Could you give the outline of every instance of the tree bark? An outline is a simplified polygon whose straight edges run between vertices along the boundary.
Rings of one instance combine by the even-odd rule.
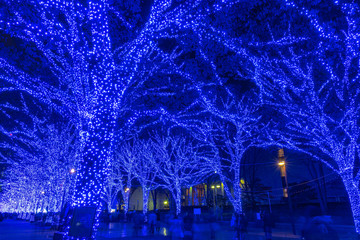
[[[157,189],[153,189],[155,190],[151,190],[151,192],[153,203],[153,210],[156,211],[157,209]]]
[[[234,208],[234,211],[238,214],[242,213],[243,209],[242,210],[241,194],[241,190],[239,184],[240,183],[234,182],[233,185],[234,194],[231,194],[231,192],[227,182],[226,183],[225,179],[220,176],[220,178],[224,186],[224,188],[225,192],[228,197],[229,200],[232,204]]]
[[[345,171],[341,176],[343,182],[346,190],[348,194],[350,204],[353,216],[354,223],[355,229],[358,234],[360,234],[360,197],[359,182],[353,179],[353,176],[352,169],[348,169],[350,170]]]
[[[145,187],[144,186],[142,187],[143,193],[143,214],[146,215],[148,210],[148,204],[149,194],[149,190]]]
[[[176,187],[175,192],[172,192],[173,198],[175,202],[176,211],[175,212],[176,216],[178,216],[181,212],[181,189],[180,187]]]

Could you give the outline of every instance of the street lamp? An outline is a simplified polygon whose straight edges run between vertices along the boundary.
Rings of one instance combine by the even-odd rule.
[[[63,208],[64,200],[66,193],[66,189],[65,185],[67,178],[69,175],[66,175],[65,179],[64,180],[62,185],[64,190],[62,202],[61,206],[61,210]],[[71,168],[69,171],[70,176],[71,175],[75,173],[76,171],[76,169],[75,168]]]
[[[213,206],[215,207],[216,202],[215,201],[215,185],[211,185],[211,189],[214,191],[212,191],[213,195],[212,193],[213,197]]]
[[[218,196],[217,198],[218,194],[218,188],[219,190],[221,186],[218,184],[216,185],[215,194],[215,198],[216,204],[215,208],[217,208],[218,202]]]
[[[66,188],[65,184],[68,177],[69,176],[70,176],[76,172],[76,169],[75,168],[71,168],[69,171],[69,173],[70,175],[67,174],[65,177],[65,178],[62,184],[63,190],[63,194],[61,204],[60,220],[63,221],[64,215],[63,217],[64,213],[64,204],[66,192]]]
[[[169,208],[169,203],[166,199],[163,203],[164,204],[164,208],[167,209]]]
[[[221,186],[218,184],[216,185],[212,185],[211,188],[213,191],[213,204],[215,208],[217,205],[217,188],[218,190]]]

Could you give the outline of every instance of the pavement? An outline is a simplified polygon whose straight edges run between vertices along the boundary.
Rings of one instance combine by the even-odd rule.
[[[149,231],[146,225],[143,228],[136,236],[133,227],[132,223],[123,224],[125,223],[110,223],[108,228],[108,230],[106,226],[100,226],[99,231],[97,236],[99,240],[118,239],[171,239],[168,226],[160,227],[160,231],[153,235],[148,234]],[[214,240],[231,240],[235,239],[235,233],[229,226],[229,222],[221,222],[214,228],[215,236]],[[193,240],[202,240],[211,239],[211,226],[208,224],[197,224],[194,230],[193,235]],[[273,231],[273,240],[289,240],[300,239],[300,235],[294,235],[284,229],[279,228],[275,228]],[[265,235],[262,228],[253,227],[249,227],[246,240],[263,240]]]
[[[50,230],[50,227],[39,226],[26,221],[14,220],[10,219],[6,219],[1,222],[0,223],[0,240],[51,240],[53,237],[55,231],[54,230]]]
[[[41,226],[37,224],[21,220],[6,219],[0,223],[0,240],[52,240],[55,230],[51,230],[49,226]],[[108,224],[101,224],[97,234],[96,240],[113,240],[117,239],[128,240],[136,240],[145,239],[149,240],[160,239],[171,239],[168,227],[165,225],[159,229],[161,230],[154,234],[149,234],[149,230],[146,225],[142,228],[139,232],[135,233],[132,223],[112,223]],[[276,228],[273,229],[273,240],[289,240],[300,239],[300,235],[293,235],[291,232],[291,228],[290,224],[277,224]],[[234,231],[228,226],[228,222],[219,222],[215,231],[215,240],[234,240]],[[353,226],[339,225],[334,226],[339,236],[339,240],[358,240],[358,239]],[[211,239],[210,224],[198,224],[194,230],[193,240],[204,240]],[[246,240],[264,240],[264,233],[262,228],[249,224],[248,232],[246,235]],[[299,225],[296,229],[300,229]],[[184,239],[188,239],[186,235]]]

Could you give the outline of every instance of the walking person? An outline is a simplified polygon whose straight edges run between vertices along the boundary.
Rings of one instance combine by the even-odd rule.
[[[193,239],[193,215],[186,212],[184,218],[183,223],[184,221],[184,238],[189,240]]]
[[[246,238],[246,234],[248,231],[247,229],[248,225],[248,221],[244,213],[240,214],[240,238],[241,240],[245,240]]]
[[[153,212],[151,212],[148,216],[148,223],[150,227],[150,233],[153,234],[155,233],[155,228],[157,220],[157,217],[155,213]]]
[[[134,227],[134,235],[136,236],[140,236],[140,232],[141,232],[143,225],[144,222],[142,217],[140,213],[135,212],[132,218],[134,224],[133,229]]]
[[[155,215],[156,213],[156,232],[159,233],[160,231],[160,226],[161,216],[159,210],[156,210]]]
[[[263,225],[265,234],[265,239],[267,240],[271,240],[272,238],[272,230],[273,220],[271,214],[268,210],[265,210],[262,214]]]
[[[217,229],[216,224],[217,224],[216,221],[216,216],[215,214],[211,216],[210,216],[209,220],[210,232],[210,239],[215,239],[216,231],[216,227]]]
[[[231,227],[233,227],[235,231],[235,239],[238,240],[245,240],[247,231],[248,221],[244,213],[239,213],[241,214],[234,213],[232,216],[231,223]]]
[[[235,225],[236,231],[237,236],[236,234],[238,240],[245,240],[246,235],[247,231],[247,228],[248,222],[244,213],[241,213],[236,216],[236,227]]]
[[[311,218],[305,228],[304,227],[303,239],[308,240],[324,240],[322,239],[331,240],[339,240],[338,234],[335,230],[331,225],[332,224],[332,220],[330,216],[316,216],[312,218]]]
[[[184,238],[183,226],[183,222],[181,218],[179,216],[175,215],[173,219],[170,220],[170,229],[169,229],[171,233],[171,239],[174,240],[179,240]]]

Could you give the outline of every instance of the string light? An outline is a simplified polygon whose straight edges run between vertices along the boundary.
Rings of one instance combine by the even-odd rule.
[[[33,2],[31,7],[38,17],[28,16],[25,7],[14,2],[14,14],[2,19],[9,19],[1,22],[0,28],[27,42],[33,44],[47,63],[51,71],[52,76],[58,82],[59,86],[49,84],[41,77],[36,79],[23,71],[12,66],[5,59],[0,59],[0,65],[3,70],[1,78],[19,90],[25,92],[76,122],[81,139],[82,156],[77,171],[77,178],[74,196],[74,207],[94,206],[100,212],[101,192],[104,187],[103,179],[107,179],[110,168],[110,162],[116,122],[118,111],[125,103],[124,97],[135,83],[141,86],[141,78],[147,79],[155,73],[159,66],[165,62],[171,69],[172,74],[186,75],[174,61],[180,54],[165,52],[154,43],[161,38],[178,36],[186,28],[195,30],[196,22],[201,21],[205,15],[199,13],[203,11],[200,7],[202,1],[186,2],[177,6],[170,12],[164,14],[171,6],[171,0],[155,1],[150,10],[149,19],[135,40],[113,51],[111,43],[109,21],[107,11],[110,7],[106,1],[94,0],[86,2],[52,0],[48,1]],[[133,111],[124,127],[132,126],[140,117],[155,115],[171,115],[166,111],[156,109],[152,111]],[[141,66],[151,65],[143,59],[151,52],[157,52],[160,61],[144,71]],[[216,4],[216,11],[232,5],[231,1],[223,1]],[[153,92],[165,96],[172,96],[160,88],[154,88]],[[95,237],[98,222],[98,216],[92,233]],[[197,86],[198,92],[202,94],[202,87]],[[116,58],[120,59],[121,64],[115,64]],[[211,31],[206,37],[213,38]],[[124,130],[118,130],[120,135]],[[210,7],[205,4],[205,8]]]
[[[4,173],[5,179],[1,182],[5,185],[2,197],[2,210],[19,213],[23,212],[28,213],[36,213],[44,211],[49,212],[59,212],[63,203],[68,200],[74,180],[68,173],[70,168],[76,165],[76,160],[77,148],[76,150],[77,135],[72,125],[59,125],[60,131],[53,125],[45,125],[43,121],[33,118],[34,125],[30,128],[18,129],[13,137],[13,144],[6,146],[10,149],[15,152],[19,159],[13,162],[9,165]]]
[[[76,1],[61,0],[31,1],[31,7],[9,0],[9,16],[0,16],[0,29],[37,50],[34,54],[46,63],[50,77],[43,75],[33,76],[28,69],[21,69],[0,57],[1,80],[12,86],[2,91],[20,91],[47,105],[75,123],[80,138],[81,160],[78,168],[73,207],[94,206],[97,210],[92,239],[95,237],[101,206],[101,196],[110,172],[115,132],[123,138],[127,127],[135,125],[140,118],[159,116],[157,123],[168,121],[179,127],[193,129],[207,141],[211,140],[211,132],[201,127],[203,115],[209,114],[228,122],[239,128],[245,126],[243,131],[236,132],[238,146],[233,146],[233,142],[228,142],[229,149],[234,149],[246,141],[240,137],[251,137],[251,128],[258,129],[257,118],[250,115],[242,121],[236,113],[219,108],[211,89],[220,88],[231,97],[235,96],[226,84],[226,80],[219,72],[219,67],[216,62],[217,54],[211,52],[212,46],[217,45],[222,53],[234,55],[233,61],[253,64],[248,71],[260,90],[260,100],[278,108],[284,107],[283,115],[292,120],[287,126],[288,136],[282,131],[276,132],[290,147],[304,151],[294,139],[300,136],[309,139],[309,145],[318,147],[322,152],[336,161],[337,166],[324,160],[325,164],[340,173],[349,194],[357,231],[360,230],[360,198],[358,185],[352,177],[356,153],[359,154],[358,103],[359,57],[359,6],[354,3],[332,2],[345,16],[347,27],[346,31],[333,31],[314,12],[290,0],[284,0],[285,4],[307,18],[321,38],[316,50],[303,58],[291,52],[291,58],[273,59],[252,53],[241,39],[234,39],[224,30],[210,25],[208,17],[225,12],[241,1],[217,1],[211,6],[208,1],[185,1],[179,5],[170,0],[155,0],[151,6],[148,18],[140,27],[127,21],[125,17],[104,0]],[[147,80],[160,76],[174,76],[173,83],[179,78],[185,83],[181,91],[194,101],[175,113],[168,105],[166,109],[160,104],[152,109],[132,109],[141,95],[164,97],[174,96],[173,85],[166,80],[160,81],[162,86],[156,86],[145,91]],[[110,34],[112,28],[108,13],[110,8],[129,30],[137,29],[134,38],[120,46],[115,46],[117,39]],[[346,106],[340,115],[344,117],[340,120],[322,109],[333,95],[332,90]],[[332,41],[339,43],[345,60],[340,62],[344,69],[344,76],[327,57],[327,52],[332,49]],[[318,89],[318,82],[313,79],[315,66],[307,65],[308,71],[304,70],[304,65],[300,60],[308,60],[312,55],[321,70],[329,76]],[[286,36],[279,40],[272,39],[267,46],[286,47],[309,41],[309,36],[298,38]],[[229,187],[225,184],[224,189],[237,211],[242,212],[240,187],[235,187],[233,198]],[[221,163],[220,154],[216,154],[212,170],[226,183],[226,174]],[[157,43],[163,38],[177,40],[178,47],[167,52]],[[196,63],[188,59],[184,59],[189,41],[195,50]],[[292,101],[283,104],[277,100],[292,100],[289,89],[305,103],[298,105]],[[240,155],[231,163],[238,168],[244,147],[239,149]],[[264,44],[255,42],[248,44],[262,51]],[[173,189],[179,207],[179,184]],[[233,172],[235,177],[231,179],[237,184],[240,180],[238,172]],[[236,76],[243,77],[240,71],[234,70]],[[117,126],[117,121],[123,121],[123,127]],[[122,190],[132,187],[130,181]],[[283,69],[285,65],[291,76]],[[294,82],[300,79],[305,84]],[[14,136],[18,133],[11,131]]]
[[[323,12],[312,11],[304,5],[299,5],[297,1],[285,0],[286,4],[308,20],[310,25],[316,30],[316,34],[310,39],[314,48],[310,50],[306,49],[301,53],[282,54],[279,58],[270,58],[260,57],[254,64],[258,68],[256,80],[261,89],[264,102],[278,111],[287,119],[283,125],[284,129],[273,129],[273,134],[278,136],[279,140],[288,147],[308,154],[321,161],[340,176],[347,191],[355,225],[356,232],[360,233],[360,194],[358,176],[356,169],[356,159],[360,152],[358,147],[360,138],[359,117],[359,88],[358,79],[360,74],[358,57],[360,53],[359,36],[360,20],[356,14],[360,12],[359,5],[345,3],[341,1],[334,1],[335,6],[330,4],[330,9],[338,11],[340,17],[344,20],[343,25],[332,25],[319,17]],[[335,54],[342,57],[336,58],[328,57],[328,53],[335,51],[334,44],[338,45]],[[274,80],[270,85],[268,79]]]
[[[197,146],[193,143],[183,137],[175,137],[171,136],[163,137],[159,135],[155,135],[151,146],[153,150],[156,163],[154,166],[160,174],[158,176],[161,180],[161,186],[170,192],[175,202],[176,208],[176,215],[181,214],[181,189],[185,186],[192,186],[201,183],[206,176],[211,172],[210,168],[205,165]]]

